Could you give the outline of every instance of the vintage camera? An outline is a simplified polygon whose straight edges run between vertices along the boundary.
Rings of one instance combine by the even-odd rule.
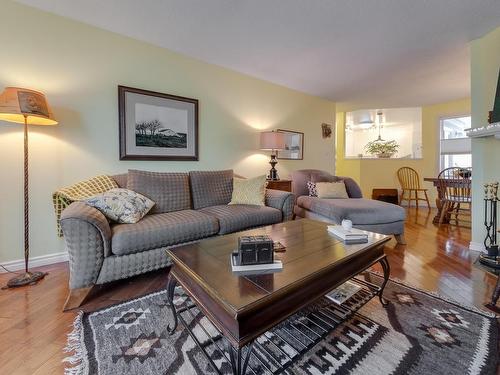
[[[269,236],[265,235],[259,236],[247,236],[239,237],[238,242],[238,249],[234,256],[236,265],[245,265],[268,264],[274,262],[273,242]]]

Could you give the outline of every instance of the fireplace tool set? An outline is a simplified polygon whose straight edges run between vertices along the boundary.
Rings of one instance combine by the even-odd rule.
[[[487,233],[483,243],[488,254],[480,254],[479,261],[483,264],[492,267],[500,269],[500,261],[499,250],[497,240],[497,213],[498,191],[499,185],[498,181],[493,183],[488,183],[484,184],[484,190],[485,194],[484,201],[484,223]]]

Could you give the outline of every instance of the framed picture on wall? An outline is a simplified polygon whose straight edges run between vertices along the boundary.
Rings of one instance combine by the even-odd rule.
[[[123,86],[118,86],[119,114],[120,160],[175,160],[194,161],[198,160],[198,101],[199,100]]]
[[[303,160],[304,137],[304,133],[287,130],[279,129],[277,131],[281,133],[285,134],[285,149],[277,152],[277,159],[298,160]]]

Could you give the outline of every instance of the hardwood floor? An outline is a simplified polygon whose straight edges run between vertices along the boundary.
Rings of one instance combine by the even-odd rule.
[[[62,350],[66,343],[66,336],[69,332],[76,312],[63,313],[62,308],[67,294],[68,272],[67,262],[39,268],[50,274],[35,286],[0,291],[0,374],[62,374],[64,366],[61,362],[65,356]],[[468,250],[471,230],[444,225],[440,228],[431,223],[435,213],[421,207],[418,211],[411,207],[408,212],[405,235],[407,242],[407,246],[397,245],[395,240],[391,240],[386,248],[391,268],[391,277],[400,279],[424,289],[431,290],[462,303],[482,308],[483,303],[489,300],[496,281],[494,277],[471,265],[478,254]],[[100,287],[83,307],[84,311],[91,311],[165,287],[167,273],[162,270]],[[0,284],[4,285],[11,275],[7,274],[0,274]]]

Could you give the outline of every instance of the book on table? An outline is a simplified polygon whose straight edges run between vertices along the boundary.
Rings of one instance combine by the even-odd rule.
[[[360,290],[361,290],[361,286],[351,281],[348,281],[338,287],[325,295],[328,299],[332,300],[335,304],[341,305],[355,294]]]
[[[365,232],[356,228],[352,228],[349,230],[344,229],[341,225],[328,225],[328,232],[334,235],[338,238],[342,240],[347,244],[364,243],[368,242],[368,234]]]

